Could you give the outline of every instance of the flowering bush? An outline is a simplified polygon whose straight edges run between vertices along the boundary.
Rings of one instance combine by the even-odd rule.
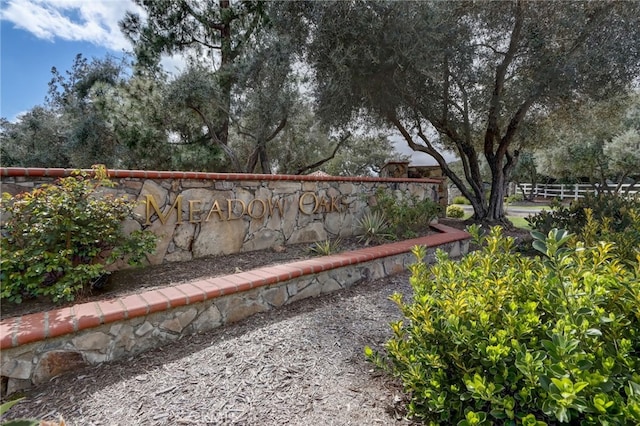
[[[43,185],[29,192],[12,196],[6,193],[2,195],[2,211],[8,218],[3,225],[1,241],[2,257],[0,261],[1,298],[19,304],[23,299],[43,295],[55,301],[64,300],[71,301],[79,291],[107,273],[105,266],[126,257],[130,264],[138,264],[145,254],[154,251],[156,238],[151,232],[139,230],[125,236],[121,230],[121,222],[131,215],[135,204],[124,197],[114,197],[109,194],[98,194],[100,188],[114,185],[108,180],[105,167],[95,167],[93,176],[79,172],[50,184]]]

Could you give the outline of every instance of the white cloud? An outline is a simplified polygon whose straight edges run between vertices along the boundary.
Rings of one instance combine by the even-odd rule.
[[[2,19],[11,22],[18,28],[23,29],[42,39],[52,40],[59,39],[67,41],[86,41],[116,51],[124,49],[130,50],[131,46],[119,29],[118,23],[124,16],[127,10],[140,12],[139,8],[129,0],[9,0],[2,9]]]
[[[29,110],[25,110],[17,113],[12,116],[7,118],[9,122],[14,123],[18,123],[22,118],[22,116],[29,112]]]
[[[427,154],[419,151],[413,151],[408,145],[404,138],[398,134],[393,134],[390,139],[396,151],[401,154],[410,156],[410,165],[415,166],[437,165],[437,162],[434,158]],[[447,162],[457,161],[458,157],[453,153],[447,151],[441,150],[441,153]]]
[[[146,17],[145,11],[130,0],[10,0],[3,6],[1,19],[13,23],[16,27],[27,31],[39,38],[54,41],[58,39],[65,41],[82,41],[91,43],[114,51],[131,50],[132,46],[122,33],[117,22],[123,19],[126,11],[131,11]],[[163,56],[161,63],[165,70],[174,75],[185,69],[187,63],[183,55]]]
[[[163,55],[160,63],[164,70],[170,74],[174,76],[178,75],[187,68],[187,63],[186,58],[180,54],[176,54],[171,56]]]

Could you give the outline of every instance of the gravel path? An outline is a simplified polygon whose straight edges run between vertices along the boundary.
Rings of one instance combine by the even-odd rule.
[[[23,401],[10,410],[11,417],[36,417],[52,420],[61,415],[68,425],[380,425],[408,425],[412,423],[402,417],[402,395],[397,383],[373,368],[363,357],[363,346],[368,345],[379,348],[390,335],[389,322],[399,317],[399,310],[387,297],[397,290],[409,295],[408,273],[362,284],[347,290],[299,302],[278,310],[256,315],[241,322],[206,333],[187,337],[161,349],[149,351],[134,358],[101,365],[73,374],[60,377],[32,390]]]

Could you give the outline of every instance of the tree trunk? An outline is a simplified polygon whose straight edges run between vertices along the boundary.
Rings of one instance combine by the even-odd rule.
[[[266,143],[264,143],[260,145],[258,154],[259,154],[260,163],[261,167],[261,170],[263,174],[271,174],[270,162],[269,161],[267,152],[266,147]]]
[[[221,61],[220,74],[221,102],[224,109],[222,112],[223,117],[219,128],[216,133],[217,137],[223,145],[228,145],[229,123],[229,116],[231,109],[231,94],[233,82],[232,72],[230,68],[233,58],[231,34],[231,22],[233,18],[233,14],[230,10],[230,0],[219,0],[220,14],[222,21],[222,29],[220,30],[221,46]]]
[[[505,216],[504,205],[505,183],[505,174],[502,167],[501,159],[498,155],[488,159],[492,177],[490,193],[487,207],[480,212],[484,216],[478,217],[478,213],[476,210],[476,218],[488,223],[492,223],[509,225],[509,224]]]

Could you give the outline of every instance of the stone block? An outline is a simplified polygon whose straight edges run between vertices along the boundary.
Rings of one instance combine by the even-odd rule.
[[[106,354],[97,352],[89,351],[90,352],[85,352],[84,355],[86,362],[91,365],[95,365],[106,362],[110,359],[108,355]]]
[[[31,388],[32,384],[31,380],[9,378],[6,391],[7,395],[26,389]]]
[[[341,285],[341,287],[345,288],[350,286],[354,283],[362,279],[361,271],[354,266],[350,266],[329,271],[327,275],[330,279],[334,280]]]
[[[196,309],[194,308],[190,308],[185,311],[177,313],[176,317],[180,323],[183,328],[190,324],[194,320],[198,313]]]
[[[85,334],[76,337],[72,339],[72,343],[74,347],[80,350],[93,350],[102,352],[106,352],[108,348],[111,341],[111,337],[103,332],[93,332]]]
[[[22,360],[12,359],[3,363],[0,369],[0,374],[6,377],[18,379],[30,379],[33,371],[33,366],[32,362],[27,360]]]
[[[339,190],[341,194],[345,195],[352,194],[355,192],[354,188],[355,188],[353,183],[348,182],[346,183],[340,183],[338,187]]]
[[[327,233],[324,228],[323,223],[319,222],[314,222],[301,229],[294,231],[289,239],[288,244],[293,244],[311,242],[327,240]]]
[[[297,194],[295,194],[284,197],[284,201],[285,211],[283,217],[281,217],[281,225],[277,228],[282,230],[287,241],[291,236],[296,226],[298,215],[299,206],[298,205],[298,198]]]
[[[188,261],[193,259],[193,254],[189,251],[183,250],[179,250],[172,253],[169,253],[165,256],[164,261],[167,262],[177,262]]]
[[[197,315],[197,310],[194,308],[190,308],[185,311],[181,312],[177,312],[174,318],[169,318],[161,322],[159,328],[170,331],[176,333],[181,333],[185,327],[186,327],[194,320]]]
[[[285,304],[287,299],[287,295],[286,286],[278,286],[264,289],[261,293],[262,300],[272,307],[279,307]]]
[[[241,251],[247,224],[244,220],[236,220],[224,221],[212,220],[202,224],[199,234],[193,243],[193,253],[194,257],[202,257],[210,255],[215,255],[236,253]]]
[[[35,384],[46,382],[51,378],[70,371],[82,368],[88,365],[81,353],[76,351],[53,351],[45,354],[41,357],[36,366],[32,379]]]
[[[217,190],[233,190],[236,185],[236,182],[226,181],[216,181],[214,184],[214,188]]]
[[[210,330],[219,326],[222,324],[222,316],[219,309],[216,305],[213,304],[203,312],[197,317],[193,323],[193,326],[196,331],[201,332]]]
[[[344,226],[343,222],[345,217],[343,214],[336,212],[327,214],[325,218],[324,225],[326,232],[331,235],[347,235],[341,232]]]
[[[117,331],[113,330],[115,326],[111,329],[115,332],[115,336],[114,343],[117,348],[123,347],[127,352],[132,350],[136,343],[136,339],[134,334],[134,330],[132,326],[128,324],[121,324],[121,327],[118,327]]]
[[[214,183],[208,180],[196,179],[183,179],[180,185],[184,188],[212,188]]]
[[[274,194],[289,194],[301,191],[302,187],[301,182],[285,181],[270,181],[268,184],[268,188],[272,190]]]
[[[177,227],[174,233],[173,238],[173,242],[175,246],[183,250],[190,250],[192,241],[193,241],[196,225],[189,223],[183,223]]]
[[[267,249],[277,245],[281,245],[283,242],[283,237],[281,233],[269,229],[265,229],[258,232],[256,232],[250,240],[245,242],[242,247],[242,251],[250,251]]]
[[[462,254],[460,244],[459,242],[454,242],[449,249],[449,253],[450,257],[454,258],[458,257]]]
[[[403,262],[402,256],[395,256],[386,259],[383,263],[384,269],[387,275],[393,275],[401,273],[405,270]]]
[[[321,286],[316,279],[309,281],[299,281],[296,285],[296,290],[295,294],[291,294],[286,303],[289,304],[299,300],[305,299],[311,297],[315,297],[321,294]]]
[[[135,231],[137,231],[141,229],[142,228],[139,222],[135,220],[131,219],[126,219],[122,222],[121,227],[122,231],[125,236],[128,236]]]
[[[143,336],[147,334],[154,329],[154,327],[150,322],[146,321],[141,325],[139,326],[135,333],[136,336]]]
[[[126,179],[121,182],[121,183],[123,187],[134,190],[139,191],[142,189],[143,185],[142,181],[136,180],[132,180]]]
[[[461,254],[464,255],[468,254],[469,250],[469,240],[465,240],[459,242],[461,246]]]
[[[231,323],[239,321],[252,315],[261,312],[269,310],[268,306],[264,305],[257,300],[243,297],[239,295],[235,295],[230,297],[223,299],[216,303],[223,314],[226,323]]]
[[[198,209],[203,209],[207,206],[211,206],[213,202],[214,196],[217,195],[215,191],[203,188],[193,188],[182,191],[182,206],[183,212],[188,214],[189,205],[189,201],[194,201],[198,200],[203,202],[198,205]],[[207,212],[205,212],[205,217]]]
[[[177,221],[177,216],[176,212],[172,212],[164,211],[164,215],[168,214],[165,224],[162,224],[160,220],[156,220],[148,229],[159,237],[156,244],[156,251],[151,255],[147,255],[147,258],[151,264],[158,264],[162,263],[167,252],[168,247],[172,243]],[[168,210],[169,208],[163,210]]]
[[[301,190],[304,192],[315,192],[318,186],[318,182],[308,181],[303,181]]]
[[[328,293],[342,289],[342,287],[339,282],[329,277],[325,278],[327,279],[320,280],[321,289],[321,293],[324,294]]]
[[[152,180],[145,180],[137,200],[138,204],[132,213],[138,217],[146,218],[146,196],[149,195],[153,196],[159,208],[162,210],[168,201],[168,191],[164,188]]]

